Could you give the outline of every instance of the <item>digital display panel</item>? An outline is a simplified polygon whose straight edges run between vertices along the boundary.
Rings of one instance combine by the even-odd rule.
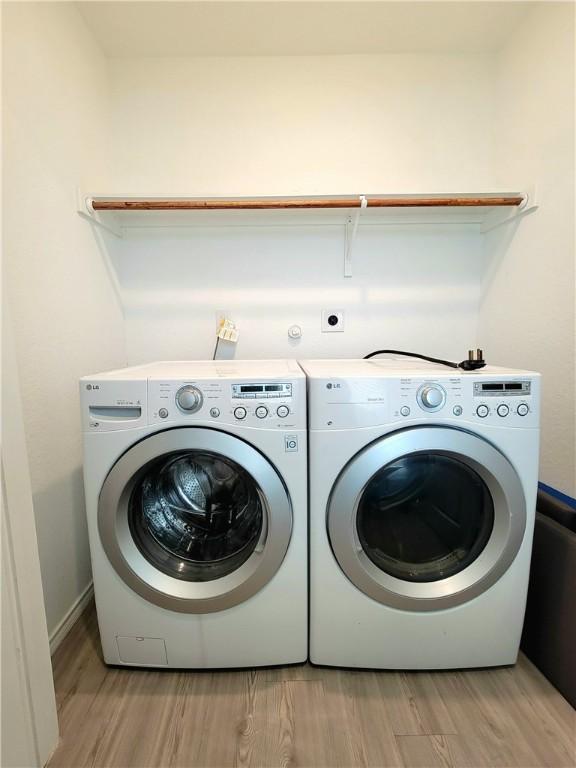
[[[496,396],[494,397],[519,396],[526,396],[531,394],[531,381],[506,381],[496,382],[493,381],[489,382],[474,382],[474,395],[481,397]]]
[[[292,384],[287,382],[280,383],[272,383],[268,384],[264,383],[258,384],[254,383],[236,384],[232,384],[232,398],[256,399],[275,398],[292,398]]]

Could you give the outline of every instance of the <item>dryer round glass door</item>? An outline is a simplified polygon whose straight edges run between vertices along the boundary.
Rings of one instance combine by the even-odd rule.
[[[431,582],[446,578],[463,570],[474,561],[484,549],[492,532],[494,520],[494,504],[487,485],[476,471],[459,459],[431,451],[405,456],[383,467],[368,482],[359,500],[356,519],[357,533],[364,552],[380,570],[397,578],[413,582]]]
[[[439,427],[423,427],[401,431],[376,441],[354,457],[341,474],[332,492],[328,512],[328,532],[334,553],[341,567],[351,581],[366,594],[382,603],[407,610],[434,610],[458,605],[483,592],[502,576],[518,552],[523,539],[526,522],[525,500],[520,481],[513,467],[501,453],[481,438],[459,430]]]
[[[218,431],[199,428],[180,428],[158,433],[137,443],[120,458],[106,478],[100,495],[98,518],[100,537],[108,558],[121,578],[142,597],[162,607],[182,612],[202,613],[221,610],[244,601],[264,586],[274,575],[283,561],[290,539],[292,527],[292,509],[286,488],[273,466],[254,448],[238,438]]]

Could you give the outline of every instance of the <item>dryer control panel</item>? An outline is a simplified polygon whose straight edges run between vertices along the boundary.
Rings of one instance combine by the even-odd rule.
[[[459,376],[424,379],[404,378],[400,380],[398,396],[399,407],[394,410],[394,416],[405,418],[426,415],[431,415],[521,427],[537,426],[539,419],[539,404],[536,380],[527,378],[492,380],[478,379],[474,380],[465,375]]]
[[[310,425],[312,429],[365,427],[419,421],[485,424],[515,428],[533,428],[539,426],[539,390],[540,378],[538,374],[522,375],[507,374],[493,377],[475,372],[457,374],[435,370],[426,375],[421,372],[415,375],[391,374],[347,377],[313,378],[309,380],[309,399]]]

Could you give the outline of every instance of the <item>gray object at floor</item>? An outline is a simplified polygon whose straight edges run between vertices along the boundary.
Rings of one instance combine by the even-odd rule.
[[[530,580],[526,616],[521,647],[526,654],[540,669],[571,704],[576,708],[576,510],[542,491],[538,491],[538,497]]]

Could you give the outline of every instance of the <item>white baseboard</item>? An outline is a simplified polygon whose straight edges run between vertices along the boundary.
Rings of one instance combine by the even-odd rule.
[[[50,635],[49,641],[50,643],[50,653],[52,656],[70,631],[85,609],[93,596],[93,584],[91,581]]]

